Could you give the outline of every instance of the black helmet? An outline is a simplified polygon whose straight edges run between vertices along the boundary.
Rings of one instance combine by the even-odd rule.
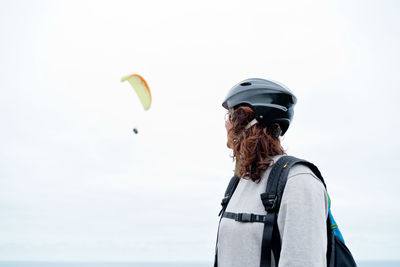
[[[296,103],[297,99],[288,88],[283,85],[268,80],[256,78],[251,78],[243,81],[233,87],[229,92],[222,105],[225,109],[235,108],[240,105],[245,105],[250,107],[255,113],[255,117],[258,123],[262,125],[267,126],[273,123],[278,123],[282,130],[281,135],[283,136],[287,130],[293,117],[294,112],[293,108]]]

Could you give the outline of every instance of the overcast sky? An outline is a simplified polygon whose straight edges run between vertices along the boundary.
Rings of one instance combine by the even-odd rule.
[[[332,210],[348,245],[356,259],[399,259],[400,223],[398,157],[400,128],[399,121],[400,3],[396,1],[181,1],[4,1],[0,2],[0,240],[0,260],[93,260],[122,261],[191,260],[212,261],[221,199],[232,173],[233,165],[226,142],[222,101],[229,89],[241,80],[252,77],[273,79],[287,85],[297,97],[294,120],[282,142],[288,154],[307,159],[317,165],[325,178],[332,201]],[[151,109],[145,112],[129,84],[120,82],[121,76],[137,72],[146,79],[152,91],[153,101]],[[135,125],[140,132],[136,135],[131,131]]]

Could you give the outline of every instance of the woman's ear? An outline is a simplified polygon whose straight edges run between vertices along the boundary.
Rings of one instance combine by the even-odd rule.
[[[280,134],[281,136],[282,131],[279,124],[277,123],[275,123],[269,126],[269,130],[268,131],[270,135],[274,138],[279,138]]]

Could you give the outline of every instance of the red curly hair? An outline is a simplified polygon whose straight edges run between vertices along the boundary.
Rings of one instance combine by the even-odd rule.
[[[228,139],[227,146],[233,150],[233,159],[237,161],[235,173],[238,177],[246,179],[249,178],[255,182],[259,182],[263,172],[270,166],[272,162],[271,157],[278,155],[285,154],[285,152],[280,143],[279,137],[281,130],[278,124],[276,123],[267,127],[263,126],[258,123],[247,129],[245,129],[249,122],[255,118],[255,113],[249,106],[240,106],[236,108],[228,111],[230,127],[228,129]]]

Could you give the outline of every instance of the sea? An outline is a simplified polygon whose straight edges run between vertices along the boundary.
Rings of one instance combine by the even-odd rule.
[[[8,261],[0,261],[0,267],[212,267],[214,263],[208,262],[50,262]],[[356,263],[358,267],[400,267],[400,261],[361,261]]]

